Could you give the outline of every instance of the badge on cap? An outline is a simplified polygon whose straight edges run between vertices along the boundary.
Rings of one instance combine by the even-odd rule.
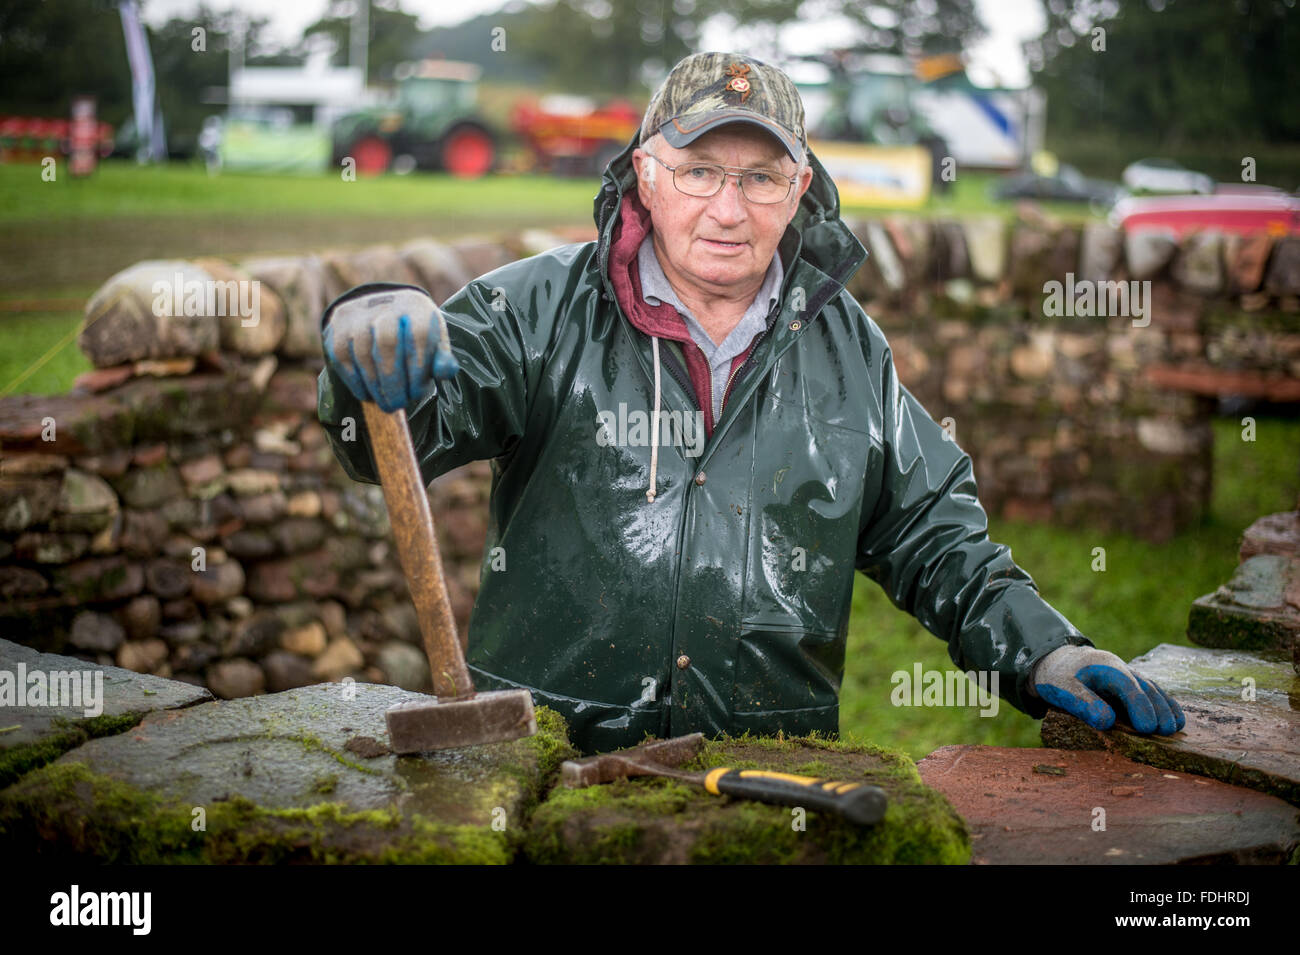
[[[751,91],[751,86],[747,75],[750,71],[749,64],[734,63],[728,68],[727,75],[732,77],[723,89],[740,94],[740,103],[744,103]]]

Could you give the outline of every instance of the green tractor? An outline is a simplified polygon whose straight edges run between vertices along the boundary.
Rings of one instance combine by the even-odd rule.
[[[334,165],[338,165],[348,156],[354,160],[358,174],[377,175],[387,171],[406,173],[414,169],[447,171],[464,178],[480,177],[494,167],[498,154],[497,137],[476,111],[477,83],[481,70],[477,65],[447,60],[428,60],[399,64],[393,75],[397,83],[396,97],[390,103],[342,115],[334,124],[332,131]]]

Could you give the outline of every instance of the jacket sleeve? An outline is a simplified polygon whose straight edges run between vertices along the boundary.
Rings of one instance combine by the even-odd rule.
[[[997,672],[999,695],[1028,715],[1040,719],[1049,708],[1027,689],[1032,666],[1050,651],[1065,645],[1092,646],[1091,642],[1040,596],[1032,578],[1013,561],[1009,547],[989,541],[986,514],[978,500],[971,459],[941,428],[897,378],[892,355],[882,332],[866,315],[877,392],[871,396],[873,438],[867,470],[866,502],[876,502],[870,513],[864,512],[857,550],[857,568],[881,585],[895,605],[913,615],[926,629],[948,643],[949,656],[961,670]]]
[[[499,292],[475,279],[440,306],[447,320],[449,341],[462,370],[451,380],[443,381],[405,409],[417,459],[426,485],[438,476],[471,461],[508,455],[523,433],[529,401],[526,349],[518,315]],[[360,402],[327,361],[318,379],[318,414],[335,454],[348,475],[358,482],[379,483]],[[409,287],[385,283],[373,283],[356,287],[329,304],[322,317],[322,332],[336,307],[347,299],[386,288]]]

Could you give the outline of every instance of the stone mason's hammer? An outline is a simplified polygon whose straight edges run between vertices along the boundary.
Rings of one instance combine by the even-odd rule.
[[[417,614],[426,653],[429,659],[436,698],[415,700],[389,707],[385,716],[393,752],[409,753],[509,740],[534,735],[537,730],[531,694],[526,688],[477,694],[469,673],[444,582],[442,566],[426,490],[417,463],[404,410],[387,413],[371,402],[363,402],[363,411],[401,563]],[[442,329],[434,361],[434,378],[449,379],[459,368],[451,352],[445,320],[440,310],[435,309]]]

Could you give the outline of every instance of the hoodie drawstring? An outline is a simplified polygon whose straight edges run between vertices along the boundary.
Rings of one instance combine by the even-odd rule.
[[[652,346],[654,366],[654,411],[651,419],[652,447],[649,488],[646,493],[648,503],[653,503],[656,496],[656,486],[659,424],[658,418],[661,396],[661,387],[658,336],[652,336]]]

